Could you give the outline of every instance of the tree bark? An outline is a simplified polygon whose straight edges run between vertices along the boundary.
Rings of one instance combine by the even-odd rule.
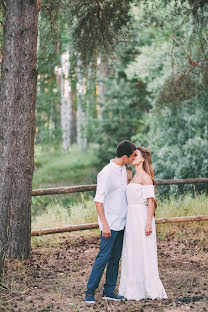
[[[104,102],[105,86],[102,80],[104,79],[105,75],[104,68],[104,64],[103,64],[101,56],[100,55],[97,59],[97,77],[98,83],[97,81],[98,87],[98,93],[97,91],[98,97],[98,102],[101,104],[97,105],[97,110],[98,120],[102,121],[102,113]]]
[[[69,148],[72,142],[71,141],[72,116],[72,105],[71,88],[69,76],[70,65],[69,56],[70,56],[68,51],[61,55],[61,116],[62,138],[62,143],[65,153],[69,152]]]
[[[77,79],[78,77],[77,88],[78,93],[77,100],[77,144],[82,151],[85,151],[87,148],[87,127],[86,106],[86,80],[82,71],[82,63],[80,59],[78,59],[77,66]],[[85,110],[84,108],[85,105]]]
[[[6,251],[9,257],[16,258],[26,258],[30,255],[31,237],[31,204],[32,182],[34,162],[35,113],[37,78],[37,67],[36,69],[37,57],[38,13],[37,0],[6,0],[6,22],[4,27],[2,73],[2,80],[0,94],[0,160],[1,164],[0,169],[0,245],[1,259],[3,259]]]

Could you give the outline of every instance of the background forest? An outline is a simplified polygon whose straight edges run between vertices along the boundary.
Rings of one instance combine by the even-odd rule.
[[[94,191],[61,195],[33,196],[32,190],[59,186],[92,184],[96,182],[97,172],[114,157],[118,142],[127,139],[146,147],[151,151],[156,180],[165,179],[208,178],[208,0],[24,0],[0,0],[0,163],[0,311],[86,311],[82,293],[97,247],[99,233],[97,229],[90,231],[31,237],[31,230],[35,230],[96,222],[97,215],[93,199]],[[192,223],[175,223],[157,224],[158,257],[161,271],[168,290],[169,299],[163,303],[146,301],[140,304],[129,303],[119,307],[119,311],[151,310],[169,311],[179,307],[183,310],[205,311],[207,306],[207,253],[207,214],[208,204],[207,195],[208,187],[206,182],[193,184],[157,186],[157,200],[156,219],[174,217],[198,216],[190,218]],[[96,311],[116,309],[114,305],[105,305],[99,298]]]
[[[78,1],[73,5],[68,5],[66,1],[43,2],[39,15],[38,61],[38,76],[36,152],[36,169],[45,166],[43,172],[37,170],[34,179],[34,187],[58,184],[58,172],[62,177],[61,184],[81,184],[95,182],[98,170],[114,156],[117,143],[124,139],[129,139],[137,144],[149,148],[152,155],[156,179],[203,177],[208,176],[208,73],[207,69],[208,53],[208,6],[205,1],[157,1],[126,1],[124,13],[121,6],[114,9],[120,12],[121,21],[125,26],[122,31],[126,33],[125,41],[121,35],[120,43],[113,48],[114,28],[120,25],[112,25],[112,34],[106,30],[106,36],[112,36],[112,51],[109,56],[109,47],[103,47],[99,33],[99,25],[93,24],[93,6],[83,5]],[[174,194],[193,187],[187,186],[160,187],[160,192]],[[87,27],[94,27],[91,31],[92,42],[87,35]],[[96,49],[96,40],[100,40],[101,49]],[[205,190],[205,185],[197,185],[197,190]],[[88,52],[83,48],[88,43]],[[50,173],[45,172],[47,165]],[[131,7],[127,15],[127,6]],[[101,19],[103,28],[105,23]],[[82,23],[86,23],[83,30]]]
[[[37,50],[38,54],[38,77],[36,111],[35,168],[33,179],[33,189],[59,186],[96,183],[96,177],[99,170],[115,156],[115,150],[119,141],[126,139],[132,140],[135,144],[147,147],[151,152],[156,179],[173,179],[203,177],[208,177],[208,8],[207,0],[186,0],[176,1],[146,0],[94,1],[43,0],[39,1]],[[75,223],[81,223],[81,215],[86,217],[91,209],[93,216],[89,221],[96,220],[94,205],[91,199],[94,193],[33,198],[32,212],[33,216],[64,208],[72,215],[72,204],[88,207],[86,215],[82,210],[76,209],[78,217]],[[157,186],[158,199],[171,200],[187,194],[196,198],[197,194],[207,193],[207,183],[192,185]],[[175,212],[169,209],[168,216],[186,215],[185,211],[179,212],[177,207],[185,205],[174,202]],[[1,10],[2,30],[4,23],[4,5]],[[190,208],[189,214],[193,215],[195,210]],[[205,203],[206,197],[202,194],[202,202]],[[3,45],[3,35],[0,41]]]
[[[95,257],[100,233],[98,229],[51,235],[30,236],[37,230],[97,222],[97,215],[93,198],[95,192],[84,192],[60,195],[32,196],[32,190],[71,185],[82,185],[96,183],[97,172],[114,157],[118,142],[127,139],[146,147],[151,151],[156,180],[165,179],[208,178],[208,0],[23,0],[0,0],[0,61],[1,65],[0,82],[0,300],[0,311],[87,311],[83,296],[91,264]],[[164,217],[166,224],[157,224],[158,258],[162,279],[167,287],[169,299],[163,303],[157,300],[117,305],[105,305],[99,296],[96,311],[110,310],[115,311],[137,310],[160,311],[184,310],[205,311],[207,306],[207,234],[208,188],[207,183],[157,186],[157,208],[155,212],[156,219]],[[168,218],[191,216],[192,223],[168,223]],[[176,221],[187,221],[187,217]]]

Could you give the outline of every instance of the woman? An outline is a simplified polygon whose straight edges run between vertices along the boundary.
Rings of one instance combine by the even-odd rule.
[[[136,151],[135,158],[131,164],[135,166],[136,172],[133,178],[127,187],[128,210],[124,238],[122,256],[121,275],[119,289],[119,294],[130,300],[140,300],[146,298],[156,299],[157,298],[167,298],[165,290],[159,277],[158,269],[156,236],[154,215],[156,206],[154,179],[154,175],[150,153],[145,147],[138,147]]]

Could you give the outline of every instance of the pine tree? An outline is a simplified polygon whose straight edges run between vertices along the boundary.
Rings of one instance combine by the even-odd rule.
[[[37,35],[38,9],[37,2],[28,0],[22,1],[18,0],[16,1],[8,0],[6,3],[6,16],[4,30],[4,40],[1,73],[0,106],[0,122],[1,126],[0,145],[0,156],[1,160],[0,175],[0,259],[3,260],[6,251],[10,257],[19,258],[26,257],[30,254],[31,210],[31,199],[33,168],[34,139],[35,135],[35,109],[37,77],[36,61],[37,57]]]

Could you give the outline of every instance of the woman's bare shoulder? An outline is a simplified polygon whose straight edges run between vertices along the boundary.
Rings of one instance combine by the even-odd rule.
[[[153,180],[152,179],[148,174],[144,174],[143,179],[143,185],[153,185]]]

